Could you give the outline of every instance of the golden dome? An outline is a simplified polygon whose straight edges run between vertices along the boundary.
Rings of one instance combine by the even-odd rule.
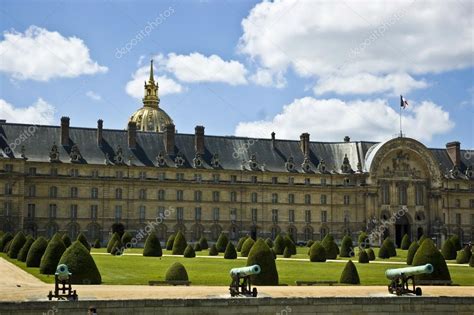
[[[166,125],[174,123],[166,112],[159,107],[160,100],[158,94],[158,83],[155,84],[153,73],[153,60],[151,61],[150,76],[149,81],[145,83],[145,95],[143,99],[143,107],[139,109],[131,116],[129,121],[135,122],[137,126],[137,130],[141,131],[162,132],[164,131]]]

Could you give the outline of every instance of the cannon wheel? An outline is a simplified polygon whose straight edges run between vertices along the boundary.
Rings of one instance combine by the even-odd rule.
[[[252,295],[253,297],[257,297],[258,291],[257,293],[257,288],[253,288],[252,291]]]
[[[49,292],[48,296],[47,296],[50,301],[52,300],[52,291],[49,291]]]
[[[418,286],[415,290],[415,294],[418,296],[422,296],[422,289],[419,287]]]

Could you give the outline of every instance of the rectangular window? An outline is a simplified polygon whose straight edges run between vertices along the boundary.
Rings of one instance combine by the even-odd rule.
[[[251,215],[252,223],[256,223],[258,219],[258,209],[254,208],[252,208],[251,211]]]
[[[235,175],[231,175],[230,178],[230,182],[232,183],[236,183],[237,181],[237,176]]]
[[[70,206],[70,219],[77,219],[78,206],[75,204],[74,204]]]
[[[165,199],[165,190],[160,189],[158,192],[158,200],[160,201],[164,201]]]
[[[290,204],[294,204],[295,200],[295,198],[294,194],[289,194],[288,197],[288,203]]]
[[[122,190],[121,188],[117,188],[115,192],[115,198],[120,200],[121,198],[122,200]]]
[[[321,211],[321,222],[323,223],[327,222],[327,211],[323,210],[325,211]]]
[[[237,219],[237,208],[231,208],[230,211],[230,220],[232,221],[236,221]]]
[[[457,225],[461,225],[462,224],[461,219],[461,215],[462,214],[458,213],[456,215],[456,223]]]
[[[97,178],[99,177],[99,173],[98,170],[92,170],[91,175],[92,178]]]
[[[278,223],[278,209],[272,209],[272,222],[274,223]]]
[[[257,182],[257,176],[251,176],[251,183],[256,184]]]
[[[70,176],[73,177],[78,177],[79,175],[79,170],[77,169],[71,169],[70,172]]]
[[[139,179],[141,180],[145,180],[147,177],[147,175],[145,171],[140,171],[139,174]]]
[[[49,192],[49,196],[52,198],[57,198],[58,193],[56,192],[58,192],[57,187],[53,186],[51,188],[50,186]]]
[[[311,204],[311,196],[310,194],[306,194],[305,197],[305,204]]]
[[[4,167],[4,171],[7,172],[13,172],[13,164],[5,164]]]
[[[34,185],[30,185],[28,188],[28,196],[31,197],[35,197],[36,195],[36,186]]]
[[[320,203],[323,205],[325,205],[327,202],[327,196],[325,195],[321,195],[320,199]]]
[[[272,193],[272,203],[274,203],[274,204],[278,203],[278,194],[276,193]]]
[[[350,196],[348,195],[344,195],[344,205],[349,205],[350,203]]]
[[[197,202],[201,202],[202,198],[202,192],[200,191],[195,191],[194,194],[194,201]]]
[[[231,191],[233,192],[230,192],[230,201],[233,202],[237,202],[237,193],[235,191]]]
[[[178,222],[182,222],[184,219],[184,211],[183,207],[177,207],[177,218]]]
[[[139,199],[142,200],[146,200],[146,189],[140,189],[139,192]]]
[[[469,205],[470,203],[470,208],[474,208],[474,199],[470,199]]]
[[[37,172],[37,169],[34,167],[30,167],[28,173],[28,175],[33,176],[35,176]]]
[[[91,199],[98,199],[98,188],[92,188],[91,191]]]
[[[49,218],[51,219],[55,219],[57,216],[57,205],[55,204],[50,204],[49,207]]]
[[[34,219],[35,217],[35,204],[28,204],[28,208],[27,217],[30,219]]]
[[[50,176],[57,176],[58,174],[58,169],[56,168],[51,168],[50,171]]]
[[[305,210],[305,223],[311,223],[311,211],[309,210]]]
[[[294,185],[294,177],[289,177],[288,180],[288,184],[292,185],[293,183]]]
[[[179,181],[184,181],[184,173],[176,173],[176,180]]]
[[[201,214],[202,210],[201,207],[196,207],[195,210],[195,220],[197,221],[201,221]]]
[[[220,208],[216,207],[214,208],[213,209],[213,220],[215,221],[219,221],[219,209]]]
[[[320,182],[322,186],[326,186],[326,178],[321,178]]]
[[[12,202],[10,201],[5,201],[4,204],[4,216],[8,217],[9,216],[11,215],[12,207]]]
[[[183,191],[181,190],[177,190],[177,198],[176,196],[177,201],[183,201]]]
[[[165,181],[166,177],[166,176],[164,172],[160,172],[159,174],[158,172],[158,180],[163,181]]]
[[[255,192],[254,191],[251,195],[251,202],[253,203],[257,203],[258,201],[258,194]]]
[[[399,205],[407,205],[407,185],[403,183],[400,183],[398,188],[399,192]]]
[[[116,171],[115,175],[116,174],[115,178],[116,177],[118,179],[122,179],[123,177],[123,171]]]
[[[390,204],[390,185],[387,183],[383,183],[381,187],[382,191],[382,204],[386,205]]]
[[[213,182],[215,183],[219,183],[220,181],[220,175],[218,174],[213,174]]]
[[[92,220],[96,220],[98,216],[98,205],[91,205],[90,208],[90,217]]]
[[[446,213],[443,213],[443,223],[446,224],[447,224],[446,219]]]
[[[474,226],[474,214],[471,214],[471,227]]]
[[[202,182],[202,175],[200,174],[194,174],[194,178],[195,182],[200,183]]]
[[[139,221],[141,222],[145,221],[146,215],[146,206],[142,205],[140,206],[139,207]]]
[[[76,187],[71,187],[70,192],[70,197],[73,198],[77,198],[78,196],[78,188]]]
[[[310,185],[311,183],[311,182],[310,178],[305,178],[304,182],[306,186],[307,185]]]
[[[213,191],[212,196],[213,194],[213,201],[215,202],[219,202],[220,198],[220,192],[218,191]]]
[[[115,220],[118,221],[122,219],[122,206],[120,205],[116,205],[115,208]]]
[[[288,219],[290,223],[294,223],[295,221],[295,211],[293,210],[289,210],[289,219]]]
[[[165,207],[161,206],[159,206],[158,209],[157,213],[157,217],[162,219],[162,221],[165,217]]]
[[[461,207],[461,203],[460,199],[455,199],[455,206],[456,208],[460,208]]]
[[[11,195],[13,194],[13,190],[12,185],[11,183],[6,183],[5,186],[5,195]]]
[[[272,184],[277,184],[278,182],[278,177],[272,177]]]
[[[423,185],[416,185],[415,188],[415,197],[416,205],[424,205],[424,189]]]

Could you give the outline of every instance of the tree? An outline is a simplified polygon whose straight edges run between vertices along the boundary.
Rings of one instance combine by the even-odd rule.
[[[409,234],[405,234],[402,239],[401,244],[401,249],[406,250],[408,249],[411,244],[411,241],[409,236],[407,235]]]
[[[195,252],[199,251],[202,251],[202,249],[199,242],[198,242],[197,243],[196,242],[194,246],[194,250]]]
[[[107,252],[110,253],[111,253],[112,248],[119,239],[120,241],[120,237],[119,233],[115,232],[109,240],[109,241],[107,245]]]
[[[191,245],[187,245],[187,247],[186,247],[184,252],[183,255],[186,258],[192,258],[196,257],[195,251],[194,250],[192,246]]]
[[[312,262],[325,262],[326,260],[326,253],[325,249],[322,245],[321,242],[314,242],[310,249],[309,254],[311,263]]]
[[[358,259],[359,263],[369,263],[369,257],[366,251],[367,250],[362,249],[359,253],[359,257]]]
[[[466,264],[470,261],[472,254],[471,250],[469,246],[467,246],[462,249],[462,250],[458,252],[456,259],[456,262],[459,264]]]
[[[247,262],[247,266],[258,265],[260,266],[261,270],[259,274],[251,276],[251,280],[253,284],[258,285],[278,285],[278,272],[276,266],[274,257],[272,251],[268,246],[263,239],[258,239],[252,247],[248,256]]]
[[[221,233],[216,243],[216,248],[217,248],[219,252],[225,252],[228,242],[229,242],[227,236],[223,233]]]
[[[420,246],[419,246],[418,242],[414,241],[413,241],[410,246],[407,253],[407,259],[406,261],[408,265],[411,265],[414,257],[417,251]]]
[[[277,255],[282,255],[285,247],[286,247],[286,244],[284,238],[279,234],[275,237],[273,249]]]
[[[255,242],[252,238],[248,237],[242,246],[241,253],[241,257],[248,257],[249,253],[251,249],[255,243]]]
[[[26,261],[27,255],[30,248],[34,241],[34,238],[30,235],[28,235],[24,244],[20,250],[17,257],[18,260],[24,262]]]
[[[216,247],[214,243],[209,249],[209,256],[218,256],[218,252]]]
[[[321,244],[325,248],[326,254],[326,258],[329,259],[336,259],[339,251],[339,249],[337,245],[334,240],[333,236],[331,234],[327,234],[324,238]]]
[[[349,260],[346,264],[341,275],[339,283],[354,284],[360,284],[360,280],[356,267],[352,261],[353,260]]]
[[[291,255],[296,255],[296,246],[292,238],[288,235],[285,238],[285,247],[288,248],[288,251],[291,257]]]
[[[68,269],[71,274],[70,279],[72,284],[101,284],[101,275],[89,251],[83,244],[81,241],[77,240],[64,252],[60,259],[59,264],[63,264],[67,265]]]
[[[162,257],[162,251],[161,244],[156,234],[154,233],[150,233],[147,238],[145,242],[143,253],[143,256],[156,257]]]
[[[39,267],[40,265],[41,259],[48,245],[47,241],[44,237],[40,236],[33,243],[28,251],[27,257],[26,260],[26,266],[29,267]]]
[[[456,252],[457,251],[458,251],[462,249],[462,245],[460,239],[458,235],[454,235],[450,237],[450,239],[454,246]]]
[[[427,238],[422,243],[416,253],[413,259],[413,265],[416,266],[424,265],[430,263],[434,268],[433,273],[429,274],[423,274],[415,276],[415,280],[451,280],[450,274],[445,260],[443,256],[440,252],[436,247],[431,239]]]
[[[174,263],[174,264],[169,267],[166,273],[165,278],[166,281],[189,281],[187,272],[185,268],[181,263],[177,262]]]
[[[447,260],[451,260],[456,259],[456,250],[453,243],[452,239],[447,239],[443,244],[441,252],[445,259]]]
[[[351,237],[347,235],[343,238],[341,245],[340,257],[350,257],[354,256],[353,247],[353,242]]]
[[[205,250],[209,248],[207,240],[205,237],[201,237],[199,241],[199,244],[202,250]]]
[[[72,243],[72,242],[69,236],[67,236],[69,235],[65,233],[64,235],[63,233],[62,240],[66,247],[67,249]]]
[[[232,242],[228,242],[225,252],[224,257],[224,259],[236,259],[237,257],[237,253],[235,248]]]
[[[177,231],[179,232],[177,233],[173,243],[172,252],[173,255],[183,255],[185,250],[187,246],[187,243],[184,235],[181,231]]]
[[[26,238],[23,232],[21,231],[19,231],[15,236],[11,242],[8,252],[8,256],[11,258],[16,259],[18,255],[19,252],[25,243],[26,242]]]
[[[362,248],[369,248],[370,246],[370,240],[366,232],[362,232],[359,234],[358,241],[358,246]]]
[[[81,242],[88,251],[90,252],[91,247],[88,241],[86,236],[81,232],[78,236],[76,240]]]
[[[53,237],[49,242],[47,247],[41,259],[40,266],[40,274],[46,274],[53,275],[56,271],[57,266],[62,255],[65,252],[66,248],[61,238],[60,234],[56,233]]]
[[[175,234],[171,234],[168,238],[167,242],[166,243],[166,250],[172,250],[174,242],[175,236]]]

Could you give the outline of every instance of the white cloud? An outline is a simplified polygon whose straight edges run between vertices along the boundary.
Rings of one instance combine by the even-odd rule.
[[[108,68],[104,66],[100,66],[96,61],[91,60],[89,53],[89,49],[80,38],[74,37],[65,37],[57,32],[51,32],[46,29],[35,26],[31,26],[23,33],[8,31],[4,32],[4,40],[0,42],[0,72],[10,73],[16,79],[23,80],[30,79],[40,81],[47,81],[53,78],[58,78],[65,77],[70,78],[79,76],[85,74],[91,74],[107,72]]]
[[[2,99],[0,99],[0,117],[7,120],[7,122],[25,123],[40,124],[54,124],[54,118],[55,108],[50,104],[45,101],[40,97],[34,104],[28,107],[20,108],[22,107],[16,107]]]
[[[241,136],[270,135],[271,131],[276,131],[278,138],[297,139],[302,132],[309,132],[313,139],[320,141],[342,141],[343,137],[348,135],[355,140],[372,140],[381,141],[392,137],[399,132],[399,114],[388,105],[386,100],[379,99],[364,101],[360,100],[348,102],[338,99],[317,99],[309,97],[294,100],[291,104],[284,106],[283,111],[270,120],[247,122],[241,122],[236,126],[235,134]],[[404,111],[402,120],[404,132],[409,137],[430,141],[433,135],[446,133],[454,127],[454,123],[450,120],[449,113],[443,110],[442,107],[431,102],[423,102],[419,104],[410,104],[409,110]]]
[[[256,84],[262,86],[267,87],[271,87],[282,88],[286,86],[286,80],[283,75],[282,71],[275,72],[271,70],[259,68],[253,75],[251,75],[249,79]]]
[[[239,44],[239,50],[258,62],[260,67],[278,71],[284,71],[291,68],[300,76],[325,80],[329,77],[351,77],[362,74],[377,76],[375,80],[379,83],[390,74],[405,73],[411,75],[421,75],[465,68],[473,65],[472,52],[472,36],[474,32],[472,20],[473,3],[469,1],[415,1],[411,0],[389,1],[365,1],[362,6],[358,0],[336,1],[311,1],[282,0],[273,2],[265,1],[256,5],[242,22],[243,32]],[[339,87],[336,81],[326,86],[327,90],[346,91],[347,82],[340,82],[343,86]],[[359,88],[357,93],[369,93],[376,92],[369,86]]]
[[[136,71],[132,76],[132,78],[126,85],[126,93],[135,98],[139,99],[143,98],[144,94],[144,84],[149,78],[149,66],[143,66]],[[159,95],[163,95],[181,93],[186,89],[184,87],[172,79],[164,75],[161,76],[155,77],[156,82],[158,82],[159,88]]]
[[[217,55],[205,56],[196,52],[188,55],[179,55],[172,53],[162,60],[160,62],[167,70],[175,75],[178,80],[185,82],[220,82],[232,85],[247,84],[246,75],[247,71],[243,64],[234,60],[226,61]]]
[[[423,80],[418,81],[406,73],[392,74],[384,76],[376,76],[366,73],[361,73],[353,76],[343,77],[336,77],[334,76],[324,77],[318,80],[314,89],[314,94],[319,95],[332,91],[339,94],[368,94],[386,92],[397,95],[402,94],[406,94],[414,89],[426,88],[429,84]]]
[[[102,100],[102,97],[98,94],[93,91],[90,91],[90,90],[86,92],[86,96],[87,96],[93,100],[95,101],[99,101]]]

